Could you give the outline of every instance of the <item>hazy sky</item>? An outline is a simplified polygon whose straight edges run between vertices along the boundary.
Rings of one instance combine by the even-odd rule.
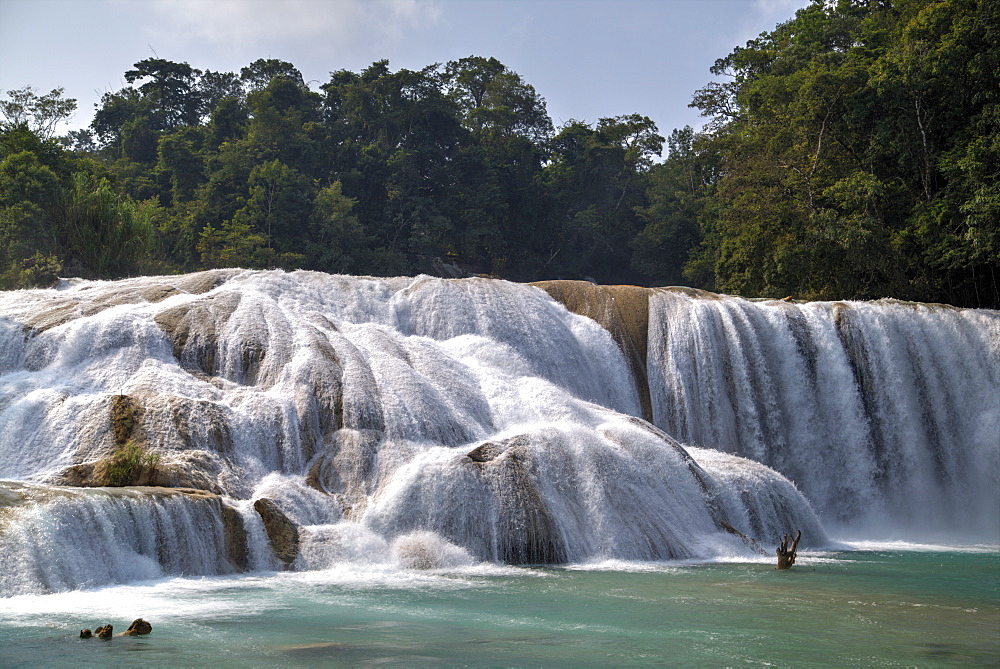
[[[235,71],[259,58],[278,58],[295,64],[315,90],[336,69],[359,71],[378,59],[389,59],[391,69],[414,69],[471,55],[493,56],[521,75],[545,100],[556,127],[571,119],[593,122],[602,117],[638,113],[651,117],[665,137],[672,128],[701,123],[697,111],[686,107],[694,91],[712,79],[708,68],[732,49],[794,15],[806,0],[0,0],[0,91],[30,85],[43,93],[60,86],[80,104],[70,127],[88,126],[100,94],[125,87],[124,72],[140,59],[158,57],[216,71]]]

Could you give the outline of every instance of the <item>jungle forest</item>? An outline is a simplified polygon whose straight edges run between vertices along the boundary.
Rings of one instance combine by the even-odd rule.
[[[815,1],[789,20],[718,60],[710,71],[716,78],[691,96],[706,121],[702,129],[674,128],[667,137],[642,113],[554,126],[539,91],[495,58],[474,56],[410,71],[379,60],[360,72],[337,70],[314,91],[291,62],[262,58],[235,72],[215,72],[156,58],[141,60],[123,75],[127,87],[104,94],[88,128],[57,136],[56,129],[77,107],[59,88],[44,95],[29,87],[7,92],[0,103],[0,289],[52,285],[59,276],[112,279],[143,274],[171,274],[218,267],[305,269],[359,275],[487,275],[520,281],[562,278],[643,285],[684,285],[742,296],[832,300],[890,298],[1000,309],[1000,4],[992,0]]]

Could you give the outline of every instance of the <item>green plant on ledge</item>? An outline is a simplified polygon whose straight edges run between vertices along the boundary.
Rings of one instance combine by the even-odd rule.
[[[135,440],[128,440],[106,462],[108,481],[108,485],[118,487],[132,485],[135,479],[143,467],[153,467],[160,462],[160,454],[149,452]]]

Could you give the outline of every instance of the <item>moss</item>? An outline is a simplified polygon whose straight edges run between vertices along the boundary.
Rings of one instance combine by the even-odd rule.
[[[129,395],[115,395],[111,397],[110,418],[116,444],[123,445],[131,439],[139,421],[141,410],[139,403]]]

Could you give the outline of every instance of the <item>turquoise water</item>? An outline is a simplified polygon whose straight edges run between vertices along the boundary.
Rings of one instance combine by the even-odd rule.
[[[597,666],[846,665],[991,666],[1000,663],[1000,551],[990,550],[872,550],[802,555],[794,569],[781,573],[764,563],[710,564],[608,564],[559,569],[474,568],[453,572],[373,571],[370,567],[346,566],[334,571],[258,575],[235,578],[180,579],[87,591],[0,600],[0,666],[249,666],[440,665]],[[112,622],[120,632],[139,615],[154,624],[150,637],[79,640],[79,629]]]

